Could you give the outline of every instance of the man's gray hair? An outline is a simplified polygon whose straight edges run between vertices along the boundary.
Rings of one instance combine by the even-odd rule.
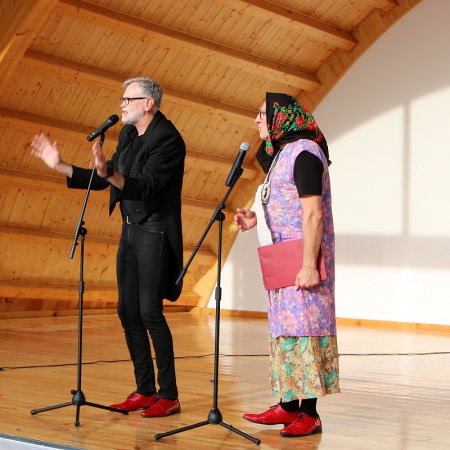
[[[123,87],[126,88],[133,83],[138,83],[142,90],[142,94],[147,97],[154,99],[156,107],[160,108],[162,100],[163,94],[163,90],[161,86],[156,82],[150,78],[146,77],[136,77],[128,79],[123,83]]]

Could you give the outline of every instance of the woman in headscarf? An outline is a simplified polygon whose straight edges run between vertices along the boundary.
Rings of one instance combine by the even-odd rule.
[[[264,183],[258,189],[253,211],[238,208],[234,221],[241,231],[245,231],[257,225],[261,245],[303,238],[303,265],[296,277],[295,285],[278,289],[268,290],[268,305],[270,360],[270,377],[273,394],[282,398],[278,404],[259,414],[244,414],[244,419],[265,425],[285,424],[280,434],[287,437],[304,436],[322,431],[322,425],[316,407],[318,397],[340,392],[334,297],[334,235],[328,167],[330,163],[326,140],[313,117],[304,106],[293,97],[285,94],[267,93],[255,121],[263,141],[256,158],[267,175]],[[318,268],[318,262],[320,251],[325,264],[327,279],[321,280]]]

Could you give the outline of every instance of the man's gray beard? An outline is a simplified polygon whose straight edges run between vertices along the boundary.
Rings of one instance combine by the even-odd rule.
[[[129,124],[136,125],[136,124],[144,115],[145,114],[140,114],[136,113],[136,114],[130,116],[130,114],[127,115],[127,117],[123,118],[122,121],[123,124]]]

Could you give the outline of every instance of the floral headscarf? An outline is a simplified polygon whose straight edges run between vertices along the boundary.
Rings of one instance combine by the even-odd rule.
[[[308,139],[317,143],[322,149],[330,165],[327,143],[324,136],[318,126],[311,113],[298,101],[293,97],[287,94],[271,93],[266,93],[266,117],[269,134],[269,138],[262,143],[256,155],[258,161],[266,173],[269,169],[273,158],[279,150],[282,145],[302,139]]]

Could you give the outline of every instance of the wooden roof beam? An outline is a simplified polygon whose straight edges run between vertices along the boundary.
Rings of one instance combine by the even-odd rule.
[[[11,127],[29,134],[31,139],[32,135],[42,132],[47,133],[58,140],[68,140],[72,142],[89,145],[86,140],[86,137],[95,127],[90,128],[75,124],[47,118],[26,113],[13,111],[0,107],[0,125]],[[234,161],[230,158],[211,155],[187,148],[187,157],[185,163],[187,167],[200,168],[207,170],[213,169],[225,175],[228,174]],[[252,180],[257,176],[258,170],[252,163],[243,163],[244,171],[242,175],[242,179]],[[105,140],[104,146],[106,151],[110,152],[114,151],[117,142],[118,134],[109,129],[109,139]]]
[[[5,189],[10,186],[20,188],[33,190],[38,189],[42,189],[54,192],[56,191],[69,192],[64,177],[59,177],[47,176],[33,173],[10,170],[0,168],[0,186]],[[213,203],[196,199],[188,198],[182,198],[182,203],[183,215],[198,217],[205,219],[209,219],[215,210],[217,205]],[[106,190],[98,193],[101,195],[109,196],[109,192]],[[225,211],[231,214],[231,210],[227,209]]]
[[[21,227],[11,227],[0,224],[0,239],[10,240],[14,242],[23,242],[32,245],[42,245],[48,247],[63,245],[69,249],[70,245],[73,240],[73,233],[57,233],[45,230],[37,230]],[[216,256],[212,251],[208,250],[200,249],[197,254],[195,260],[200,265],[210,267],[216,262]],[[120,239],[105,238],[91,235],[89,237],[89,245],[93,247],[96,246],[108,246],[117,247]],[[192,247],[185,247],[183,251],[185,261],[189,258],[194,248]]]
[[[383,11],[388,12],[399,5],[397,0],[370,0],[370,3],[372,3],[374,7]]]
[[[83,83],[103,89],[108,89],[117,93],[119,98],[123,91],[122,84],[124,80],[128,78],[128,75],[121,76],[116,73],[103,70],[90,66],[79,63],[75,63],[55,56],[51,56],[32,50],[28,50],[24,55],[20,63],[23,66],[34,70],[38,70],[55,75],[68,81]],[[219,116],[222,120],[227,121],[232,120],[242,125],[243,119],[254,119],[256,115],[255,111],[234,105],[219,102],[207,99],[166,87],[164,87],[164,94],[163,103],[165,100],[177,106],[185,106],[191,109],[195,105],[195,109],[209,116]]]
[[[311,38],[333,47],[345,50],[350,50],[358,43],[351,33],[344,31],[306,15],[266,0],[222,0],[222,2],[238,9],[244,8],[256,16],[262,19],[272,19],[277,20],[284,26],[288,26],[294,28],[298,31],[299,29],[308,34]]]
[[[185,163],[186,167],[199,168],[205,170],[210,170],[212,169],[222,174],[228,174],[234,162],[232,159],[196,151],[188,148],[187,153],[187,157]],[[252,163],[243,163],[242,167],[244,170],[242,174],[242,179],[254,180],[260,172],[256,166]]]
[[[66,301],[78,301],[78,288],[77,283],[60,283],[48,282],[44,283],[36,280],[31,281],[17,280],[0,280],[0,298],[29,299],[38,299]],[[86,288],[84,292],[84,300],[97,303],[117,302],[117,289],[116,285],[93,285],[86,282]],[[179,305],[197,306],[200,297],[192,291],[183,291],[176,304]],[[172,305],[171,301],[167,306]]]
[[[17,0],[15,1],[3,1],[0,8],[0,21],[2,30],[0,34],[0,91],[1,93],[14,73],[16,66],[22,57],[32,40],[36,35],[40,28],[48,19],[53,10],[58,3],[58,0]]]
[[[24,112],[20,112],[0,107],[0,126],[16,129],[30,135],[30,141],[33,134],[43,133],[51,135],[59,141],[67,141],[75,143],[82,143],[90,146],[86,139],[87,135],[91,133],[95,127],[91,128],[69,122],[61,121],[57,119],[48,118]],[[115,148],[115,143],[109,142],[117,139],[119,135],[110,129],[109,134],[110,139],[105,140],[104,146],[107,147]]]
[[[286,83],[305,90],[314,90],[320,84],[314,75],[300,69],[253,55],[249,53],[163,26],[105,8],[78,0],[62,0],[57,7],[58,12],[98,26],[103,26],[133,36],[137,39],[155,42],[162,45],[168,45],[172,47],[200,57],[243,70],[261,77],[265,77],[278,82],[282,79]]]

